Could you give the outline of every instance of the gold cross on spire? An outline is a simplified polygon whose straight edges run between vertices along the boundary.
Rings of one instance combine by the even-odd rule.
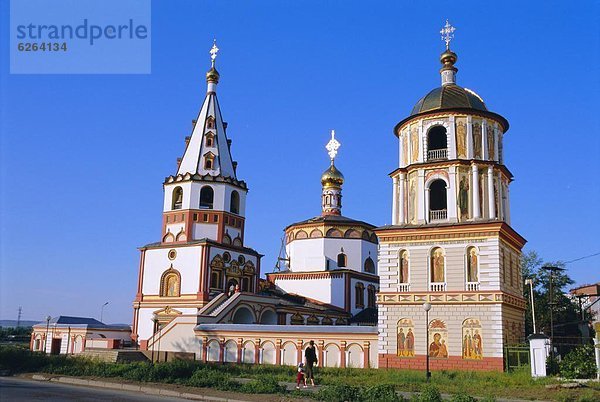
[[[328,150],[328,154],[331,160],[332,165],[337,154],[337,151],[341,145],[340,142],[335,139],[335,130],[331,130],[331,138],[329,142],[327,143],[326,148]]]
[[[217,56],[219,49],[216,44],[216,39],[214,39],[212,48],[211,48],[209,52],[210,54],[212,66],[214,67],[215,63],[215,60]]]
[[[446,49],[449,49],[449,45],[451,41],[454,37],[454,31],[457,29],[451,25],[447,19],[446,22],[445,26],[441,29],[440,33],[443,41],[445,41],[446,45]]]

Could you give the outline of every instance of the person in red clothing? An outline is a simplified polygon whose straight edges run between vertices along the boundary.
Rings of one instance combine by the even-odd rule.
[[[297,371],[297,382],[296,389],[300,389],[300,384],[303,383],[304,387],[306,387],[305,368],[304,363],[300,362],[298,366]]]

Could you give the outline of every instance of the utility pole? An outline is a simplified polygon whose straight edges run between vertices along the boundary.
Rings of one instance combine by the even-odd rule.
[[[16,328],[18,329],[20,326],[21,319],[22,313],[22,308],[20,305],[18,309],[18,314]]]
[[[542,269],[549,271],[549,294],[550,304],[549,302],[550,308],[550,326],[551,354],[553,361],[555,357],[553,339],[554,341],[554,327],[553,312],[555,304],[554,300],[553,283],[553,279],[556,272],[561,272],[566,269],[554,266],[543,266]]]

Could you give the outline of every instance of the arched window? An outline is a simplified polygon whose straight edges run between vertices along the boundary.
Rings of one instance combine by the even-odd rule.
[[[200,209],[213,209],[214,191],[211,186],[205,186],[201,188],[200,197],[200,203],[199,205]]]
[[[215,127],[215,120],[213,116],[209,116],[206,121],[206,128],[209,129],[214,129]]]
[[[439,247],[437,247],[431,250],[430,259],[430,273],[431,291],[441,291],[445,290],[444,281],[445,283],[445,257],[443,249]]]
[[[177,187],[173,190],[172,199],[172,210],[177,210],[182,208],[182,205],[183,191],[181,187]]]
[[[364,308],[364,287],[363,283],[359,282],[355,285],[355,307],[358,308]]]
[[[430,221],[443,220],[447,219],[447,197],[446,184],[444,180],[438,179],[432,182],[429,186],[429,205]]]
[[[372,285],[368,285],[367,290],[367,307],[370,308],[375,308],[376,302],[376,290],[374,286]]]
[[[427,136],[428,146],[428,150],[427,154],[428,160],[438,160],[447,159],[447,135],[445,127],[437,125],[431,128],[428,132]]]
[[[212,268],[211,271],[210,288],[214,289],[218,289],[222,290],[221,279],[221,270],[216,269]]]
[[[179,272],[171,267],[166,271],[163,274],[161,278],[160,296],[165,297],[178,297],[180,294],[180,276]]]
[[[205,158],[205,163],[204,167],[206,170],[210,170],[214,169],[214,157],[210,155],[206,155]]]
[[[342,249],[340,253],[337,256],[337,264],[338,268],[343,268],[347,266],[347,256]]]
[[[235,214],[239,214],[239,211],[240,197],[238,192],[234,190],[231,194],[230,201],[230,212],[234,213]]]
[[[375,273],[375,268],[374,261],[370,258],[372,257],[368,257],[365,262],[364,265],[364,271],[368,273]]]
[[[211,133],[207,133],[205,137],[206,138],[205,145],[207,147],[213,147],[214,143],[214,135]]]

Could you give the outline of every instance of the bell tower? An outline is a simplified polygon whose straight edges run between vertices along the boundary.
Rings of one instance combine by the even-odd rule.
[[[514,176],[504,164],[504,138],[509,127],[508,121],[500,115],[489,110],[481,97],[473,91],[456,84],[458,56],[449,48],[455,29],[447,21],[441,32],[446,47],[440,58],[441,86],[434,89],[416,103],[409,116],[401,120],[393,129],[399,143],[399,167],[392,172],[392,224],[375,230],[380,240],[379,263],[381,284],[378,298],[381,344],[386,345],[380,351],[380,367],[417,367],[424,363],[426,354],[441,359],[433,368],[503,369],[503,345],[521,342],[524,337],[524,302],[519,258],[525,241],[510,225],[509,186]],[[422,304],[431,303],[430,322],[426,323]],[[404,337],[409,329],[414,338],[409,353]],[[430,345],[426,344],[425,327],[430,335]],[[475,333],[479,346],[473,349]],[[406,357],[418,358],[409,362]]]

